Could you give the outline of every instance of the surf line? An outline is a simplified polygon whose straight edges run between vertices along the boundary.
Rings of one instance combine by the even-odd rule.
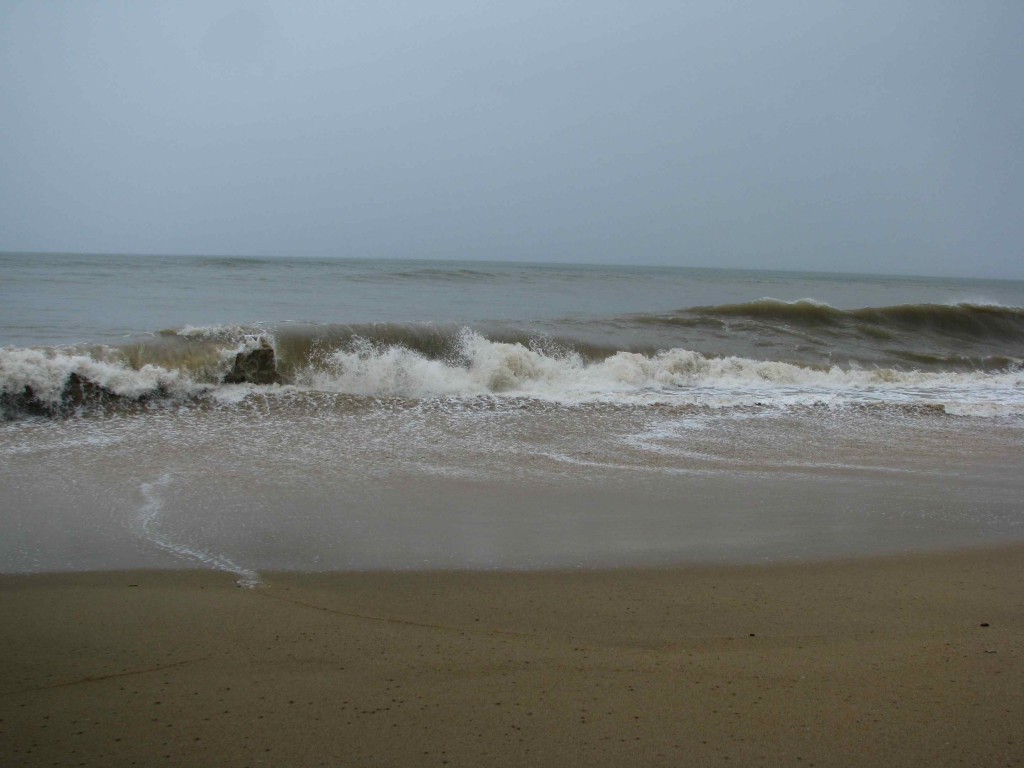
[[[181,559],[194,560],[212,569],[225,571],[235,574],[239,577],[236,583],[244,587],[264,586],[264,582],[256,571],[244,568],[225,556],[211,553],[173,541],[158,530],[157,522],[165,504],[158,490],[169,485],[173,478],[172,474],[166,473],[152,483],[143,483],[140,488],[144,501],[136,516],[137,527],[142,537],[157,547]]]

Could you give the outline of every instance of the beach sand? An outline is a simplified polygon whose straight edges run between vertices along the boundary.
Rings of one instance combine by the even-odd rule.
[[[542,573],[271,573],[262,588],[240,589],[226,573],[181,571],[54,574],[0,577],[0,762],[5,766],[83,765],[350,766],[501,766],[748,765],[996,766],[1024,764],[1024,547],[792,565]]]

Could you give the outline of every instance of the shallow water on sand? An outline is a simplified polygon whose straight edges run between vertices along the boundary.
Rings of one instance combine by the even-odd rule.
[[[17,422],[0,430],[0,484],[4,499],[0,516],[0,571],[159,567],[206,567],[235,572],[243,583],[257,583],[261,570],[607,567],[695,562],[746,562],[839,556],[990,543],[1024,538],[1024,479],[1020,471],[1024,432],[1015,421],[967,419],[929,410],[819,407],[785,411],[766,407],[728,410],[595,404],[568,407],[529,400],[423,401],[302,394],[288,401],[256,394],[235,405]]]

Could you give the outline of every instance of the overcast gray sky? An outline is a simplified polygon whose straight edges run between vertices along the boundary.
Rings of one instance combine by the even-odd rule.
[[[0,0],[0,250],[497,259],[913,273],[1024,278],[1024,2],[897,0],[836,3],[823,0],[570,2],[426,0],[411,2],[59,2]]]

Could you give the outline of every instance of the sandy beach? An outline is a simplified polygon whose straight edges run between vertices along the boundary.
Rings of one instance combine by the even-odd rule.
[[[366,766],[377,765],[556,766],[579,765],[1021,765],[1024,751],[1024,548],[1016,547],[813,564],[566,572],[268,574],[264,588],[239,589],[227,573],[174,571],[0,576],[0,764],[14,766],[71,765]]]

